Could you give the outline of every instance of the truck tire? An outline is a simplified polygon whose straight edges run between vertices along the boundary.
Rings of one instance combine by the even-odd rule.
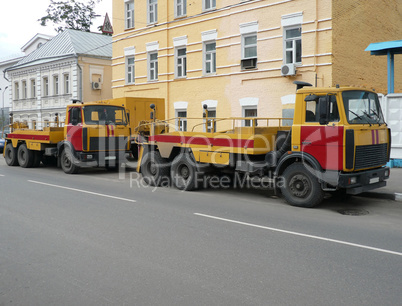
[[[61,155],[61,166],[63,170],[66,174],[74,174],[78,173],[79,169],[80,169],[79,166],[74,163],[75,158],[73,154],[69,148],[64,148]]]
[[[294,163],[287,167],[283,173],[282,177],[283,181],[280,187],[282,194],[286,200],[290,205],[299,207],[310,208],[317,206],[322,201],[324,197],[324,193],[318,180],[303,164],[299,163]]]
[[[18,166],[17,152],[17,148],[14,148],[11,142],[6,145],[5,152],[5,160],[8,166]]]
[[[20,166],[24,168],[31,168],[34,162],[34,156],[33,151],[28,149],[26,145],[27,144],[22,144],[18,147],[17,156],[18,162]]]
[[[39,167],[42,157],[42,152],[40,151],[33,151],[34,159],[32,166],[34,168]]]
[[[195,163],[191,158],[189,154],[182,153],[175,157],[172,163],[171,170],[171,179],[175,187],[180,190],[184,190],[189,191],[197,189],[197,169]]]
[[[144,181],[149,185],[154,186],[169,185],[169,176],[170,170],[168,162],[166,159],[163,159],[158,151],[148,151],[143,158],[143,161],[141,165],[141,171]]]

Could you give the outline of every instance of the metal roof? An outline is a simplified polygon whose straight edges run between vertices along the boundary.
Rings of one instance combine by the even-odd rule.
[[[370,51],[372,56],[373,55],[387,55],[389,51],[390,52],[394,54],[402,54],[402,40],[398,40],[394,41],[391,41],[374,43],[370,44],[365,50],[366,51]]]
[[[112,37],[96,33],[87,32],[69,29],[65,29],[65,30],[25,57],[8,70],[12,70],[41,63],[48,61],[53,61],[57,58],[64,58],[68,56],[83,56],[103,58],[108,59],[112,59]]]

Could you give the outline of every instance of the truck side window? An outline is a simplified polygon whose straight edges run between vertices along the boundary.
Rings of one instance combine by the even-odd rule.
[[[72,125],[76,125],[83,122],[82,121],[81,109],[77,107],[74,107],[69,109],[69,121],[68,123]]]
[[[307,102],[306,103],[306,107],[305,122],[317,122],[319,121],[318,114],[318,105],[317,101],[309,101]]]

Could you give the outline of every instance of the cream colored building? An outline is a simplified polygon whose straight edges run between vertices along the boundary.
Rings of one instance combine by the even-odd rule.
[[[344,0],[210,0],[189,1],[182,0],[113,0],[113,75],[112,79],[113,97],[147,97],[164,98],[166,102],[166,117],[201,117],[203,110],[202,105],[207,104],[211,115],[216,117],[241,116],[275,117],[292,116],[295,88],[293,81],[297,80],[311,83],[316,86],[352,85],[373,88],[386,94],[387,78],[385,58],[372,57],[365,49],[372,42],[401,39],[402,35],[401,12],[402,6],[398,0],[376,0],[366,1]],[[402,91],[402,79],[396,78],[395,90]],[[396,71],[402,68],[402,62],[396,58]]]
[[[6,70],[9,82],[12,101],[13,120],[27,123],[30,128],[40,128],[53,122],[57,112],[61,121],[64,122],[66,105],[70,104],[74,99],[86,102],[112,98],[111,81],[111,64],[112,50],[111,45],[112,37],[99,34],[66,29]]]

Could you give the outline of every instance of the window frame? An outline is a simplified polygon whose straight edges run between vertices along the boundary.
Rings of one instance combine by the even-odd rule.
[[[70,94],[70,74],[68,73],[64,73],[63,76],[63,82],[64,90],[64,94]]]
[[[182,108],[180,109],[175,109],[175,117],[177,118],[176,121],[176,130],[179,131],[187,131],[187,114],[187,109],[182,109]],[[179,116],[179,113],[184,113],[184,112],[186,113],[185,117],[181,116]],[[181,119],[180,122],[178,118],[186,118],[186,119]]]
[[[175,0],[174,3],[174,10],[175,18],[179,18],[187,16],[187,0]],[[179,12],[180,9],[180,14]]]
[[[215,75],[216,73],[216,66],[217,68],[216,61],[216,41],[205,41],[203,44],[203,69],[204,75]],[[215,49],[212,51],[207,51],[207,45],[211,45],[209,44],[215,44]],[[212,71],[208,72],[207,69],[208,63],[210,63],[212,68],[213,65],[214,67],[215,68],[210,70]],[[212,55],[210,60],[207,59],[207,55],[211,55],[210,54]]]
[[[178,78],[186,78],[187,76],[187,47],[185,46],[175,47],[175,77]],[[185,54],[183,55],[179,55],[179,51],[184,49],[185,50]]]
[[[125,61],[125,81],[126,85],[135,84],[135,56],[133,55],[129,55],[131,56],[126,56]],[[130,60],[132,60],[132,63],[130,63]]]
[[[252,105],[248,106],[243,106],[242,109],[242,114],[245,119],[247,117],[252,118],[258,118],[258,106],[256,105]],[[253,121],[249,119],[247,120],[243,120],[243,126],[246,127],[253,127]],[[250,111],[248,110],[255,110],[256,114],[255,116],[246,116],[246,111]]]
[[[31,79],[30,80],[30,97],[32,98],[36,98],[36,80],[37,79],[33,78]]]
[[[18,82],[14,82],[14,100],[18,100],[20,99],[19,88],[19,82],[17,81]]]
[[[258,43],[257,39],[258,39],[256,31],[251,33],[243,34],[242,33],[241,42],[242,54],[241,52],[242,59],[253,59],[258,57]],[[250,56],[246,57],[246,48],[255,48],[255,56]],[[254,36],[255,36],[255,44],[247,45],[246,47],[246,39]]]
[[[147,0],[147,23],[150,24],[154,24],[158,22],[158,1],[156,0]],[[150,17],[153,16],[153,18]]]
[[[301,65],[302,63],[302,25],[300,24],[296,24],[298,25],[295,25],[284,27],[283,32],[283,60],[284,64],[290,64]],[[287,38],[287,32],[291,30],[295,30],[296,29],[300,29],[300,36],[295,37]],[[297,41],[300,41],[300,61],[297,61],[297,54],[298,48]],[[288,52],[292,52],[292,58],[291,62],[288,62],[287,58],[287,54]],[[292,46],[288,48],[287,45],[288,42],[292,42]]]
[[[216,0],[203,0],[202,3],[203,7],[203,11],[208,11],[216,9]],[[209,7],[206,6],[208,5]]]
[[[135,27],[135,23],[134,14],[135,13],[134,0],[125,0],[124,7],[125,13],[124,18],[124,22],[125,30],[134,28]],[[132,7],[130,10],[130,5],[132,5]],[[130,15],[130,16],[127,15],[131,14]]]
[[[26,80],[22,80],[21,83],[21,98],[23,99],[27,99],[27,82]]]
[[[42,93],[44,97],[48,97],[49,95],[49,78],[46,76],[42,78],[43,86],[43,88]]]
[[[148,53],[148,81],[158,81],[158,51],[151,51],[149,52]],[[155,55],[156,53],[156,59],[153,60],[151,59],[152,55]],[[152,72],[154,72],[154,77],[152,77]],[[151,66],[155,65],[154,66],[154,67]]]
[[[60,90],[59,89],[59,75],[53,75],[53,95],[59,95]]]

